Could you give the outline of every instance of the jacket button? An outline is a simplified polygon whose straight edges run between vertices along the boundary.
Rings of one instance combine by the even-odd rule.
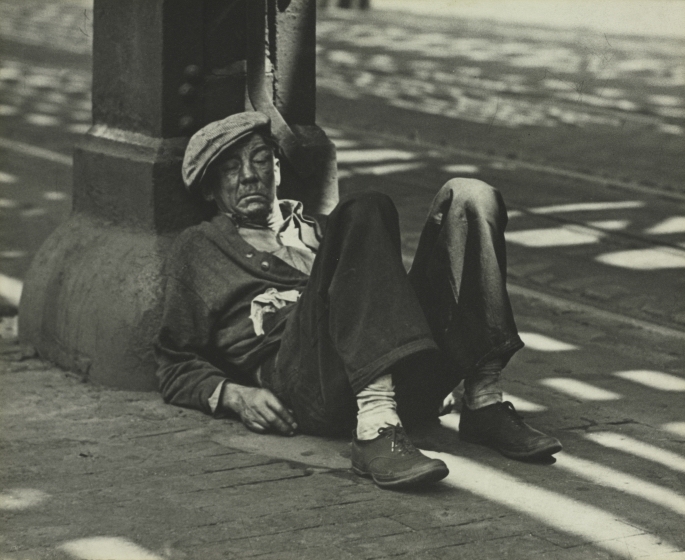
[[[270,266],[270,263],[267,261],[262,261],[260,265],[263,270],[269,270]]]
[[[251,251],[247,253],[246,252],[246,257],[249,258],[250,258],[254,257],[255,253]]]

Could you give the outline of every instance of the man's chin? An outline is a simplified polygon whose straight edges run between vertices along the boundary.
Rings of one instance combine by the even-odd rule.
[[[250,221],[259,223],[266,220],[270,216],[272,209],[271,204],[264,197],[250,197],[240,203],[237,209],[241,215]]]

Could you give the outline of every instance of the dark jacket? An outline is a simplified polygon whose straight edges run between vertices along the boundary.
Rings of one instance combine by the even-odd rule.
[[[250,316],[251,300],[271,287],[281,291],[295,289],[301,292],[308,280],[307,276],[271,254],[258,251],[241,238],[232,220],[221,213],[208,222],[192,227],[181,233],[172,246],[165,265],[166,284],[163,316],[160,329],[154,345],[161,393],[166,402],[211,413],[207,401],[221,381],[226,379],[244,385],[255,385],[254,372],[263,360],[277,351],[286,318],[294,306],[286,306],[269,319],[270,327],[265,335],[256,336]]]

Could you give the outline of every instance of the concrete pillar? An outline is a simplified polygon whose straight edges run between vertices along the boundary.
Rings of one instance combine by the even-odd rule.
[[[208,217],[211,209],[187,195],[181,180],[181,161],[189,136],[207,123],[253,107],[248,91],[248,59],[259,60],[254,51],[259,41],[249,37],[249,13],[260,0],[94,0],[93,125],[74,150],[74,197],[71,217],[51,235],[35,257],[26,279],[19,312],[20,341],[35,348],[41,357],[103,385],[136,390],[156,389],[155,366],[151,345],[160,316],[163,289],[161,271],[167,250],[177,232]],[[285,194],[304,200],[309,212],[329,212],[337,199],[334,148],[314,122],[314,4],[314,0],[268,0],[263,7],[264,28],[260,55],[270,63],[261,68],[270,105],[281,108],[286,119],[283,125],[297,141],[298,159],[309,165],[286,162]]]

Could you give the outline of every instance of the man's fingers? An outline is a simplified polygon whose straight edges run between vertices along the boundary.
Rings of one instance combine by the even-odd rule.
[[[270,413],[266,407],[254,405],[244,411],[241,418],[246,427],[254,431],[261,433],[267,432],[271,426],[271,421],[269,417]]]
[[[291,412],[286,409],[277,397],[270,391],[266,389],[255,389],[247,393],[248,397],[245,400],[245,406],[241,414],[241,418],[246,427],[254,431],[262,433],[269,430],[275,431],[285,435],[293,435],[297,428],[297,424]]]
[[[293,435],[293,429],[276,414],[265,402],[261,407],[256,407],[246,412],[242,419],[245,426],[251,430],[259,433],[263,433],[272,430],[287,435]]]
[[[288,435],[294,435],[294,429],[291,424],[283,420],[274,410],[268,409],[264,414],[266,418],[269,422],[271,427],[277,431],[283,434]]]
[[[267,404],[271,411],[277,416],[280,421],[288,427],[288,431],[292,432],[297,429],[298,426],[295,419],[289,410],[283,406],[283,404],[274,395],[273,398],[267,400]]]
[[[245,419],[244,418],[243,423],[249,430],[259,433],[263,433],[267,431],[267,427],[263,426],[256,422],[251,420]]]

